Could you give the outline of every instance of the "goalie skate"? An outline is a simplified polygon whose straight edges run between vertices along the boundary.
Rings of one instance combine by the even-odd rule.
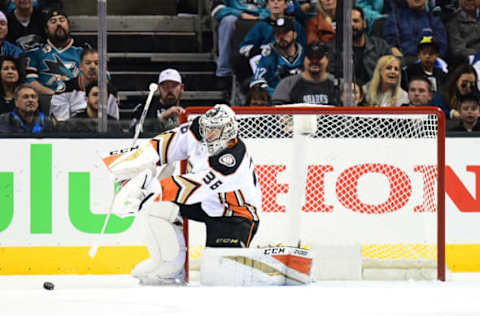
[[[137,277],[140,285],[147,286],[185,286],[189,284],[185,280],[185,272],[183,269],[177,273],[170,276],[153,276],[153,275]],[[148,262],[141,262],[146,264]]]

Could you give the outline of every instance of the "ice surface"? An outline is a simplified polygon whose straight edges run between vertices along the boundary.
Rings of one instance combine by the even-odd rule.
[[[284,287],[202,287],[196,281],[186,287],[165,287],[139,286],[136,281],[128,275],[88,276],[72,275],[50,276],[0,276],[0,315],[68,316],[73,315],[89,316],[102,315],[122,316],[163,315],[220,315],[224,316],[239,315],[245,316],[268,315],[340,315],[357,316],[361,315],[376,316],[390,315],[401,316],[425,315],[432,316],[480,316],[480,274],[448,274],[448,282],[411,281],[381,282],[362,281],[354,282],[318,282],[308,286]],[[43,284],[46,280],[55,283],[54,291],[43,290]]]

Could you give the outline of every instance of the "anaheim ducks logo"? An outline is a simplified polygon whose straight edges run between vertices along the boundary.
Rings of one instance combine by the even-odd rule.
[[[219,163],[228,167],[232,167],[235,166],[236,162],[235,157],[231,154],[223,154],[219,159]]]

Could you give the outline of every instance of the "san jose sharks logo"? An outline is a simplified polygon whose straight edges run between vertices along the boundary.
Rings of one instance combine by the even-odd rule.
[[[44,60],[44,65],[45,63],[46,68],[43,72],[46,74],[71,78],[75,77],[76,67],[76,63],[74,62],[63,62],[56,53],[51,55],[54,57],[55,61],[54,61],[47,59]]]

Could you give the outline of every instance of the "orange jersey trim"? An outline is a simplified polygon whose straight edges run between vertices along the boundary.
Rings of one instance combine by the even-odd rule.
[[[160,182],[162,189],[162,201],[175,201],[184,205],[190,197],[201,185],[201,184],[190,179],[188,179],[182,176],[173,176],[162,179]]]
[[[167,201],[176,201],[176,199],[180,190],[180,188],[174,180],[173,182],[173,177],[169,177],[162,179],[160,182],[162,189],[162,200]]]
[[[244,217],[250,220],[254,220],[258,221],[258,217],[256,213],[256,209],[252,204],[246,203],[243,195],[241,190],[234,191],[225,193],[220,193],[219,196],[221,203],[225,205],[224,216],[237,216]]]
[[[250,245],[251,239],[252,241],[252,236],[253,230],[255,223],[253,222],[251,222],[251,225],[249,235],[247,240],[247,244],[246,247],[248,248]]]

